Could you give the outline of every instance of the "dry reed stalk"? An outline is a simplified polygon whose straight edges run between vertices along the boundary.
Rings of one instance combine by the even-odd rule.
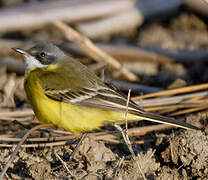
[[[120,64],[117,60],[109,55],[108,54],[97,47],[86,37],[82,35],[64,23],[60,21],[54,21],[53,24],[55,27],[61,31],[66,39],[75,43],[84,50],[84,52],[90,56],[90,57],[99,62],[106,62],[109,66],[115,70],[120,72],[127,80],[132,81],[138,81],[139,79],[139,78],[127,69]]]

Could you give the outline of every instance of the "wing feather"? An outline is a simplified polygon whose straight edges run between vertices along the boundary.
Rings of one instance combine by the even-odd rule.
[[[73,78],[70,71],[64,75],[59,72],[48,72],[41,77],[42,86],[44,90],[45,95],[50,98],[57,101],[88,107],[120,111],[126,111],[126,103],[127,99],[126,96],[119,92],[114,88],[109,85],[104,83],[95,75],[87,70],[84,66],[81,72],[83,76],[81,78],[75,79],[80,76],[80,69],[77,70],[73,69]],[[135,103],[133,101],[129,101],[128,112],[135,114],[141,117],[145,120],[173,125],[184,128],[189,129],[200,129],[184,122],[178,121],[174,119],[146,112]],[[67,68],[66,71],[69,71]],[[87,78],[83,78],[86,76]]]

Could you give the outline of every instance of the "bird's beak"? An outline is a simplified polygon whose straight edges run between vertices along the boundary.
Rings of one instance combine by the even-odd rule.
[[[12,48],[13,50],[19,53],[24,55],[28,54],[26,51],[20,48]]]

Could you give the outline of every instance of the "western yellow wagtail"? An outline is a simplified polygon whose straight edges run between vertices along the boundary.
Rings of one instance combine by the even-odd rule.
[[[126,103],[127,99],[126,97],[118,92],[100,79],[85,66],[75,59],[66,55],[66,54],[55,45],[44,43],[39,43],[27,51],[19,48],[14,48],[14,50],[20,53],[24,56],[26,66],[25,79],[24,85],[27,97],[31,105],[38,120],[42,123],[51,123],[72,133],[80,133],[98,128],[102,126],[104,122],[115,122],[125,120]],[[129,103],[127,119],[133,121],[145,120],[167,124],[188,129],[200,129],[192,125],[170,118],[151,113],[146,112],[131,100]]]

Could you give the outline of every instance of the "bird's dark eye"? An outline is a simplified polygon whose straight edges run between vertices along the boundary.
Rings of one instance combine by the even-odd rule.
[[[45,57],[47,55],[43,52],[41,52],[40,55],[41,57]]]

